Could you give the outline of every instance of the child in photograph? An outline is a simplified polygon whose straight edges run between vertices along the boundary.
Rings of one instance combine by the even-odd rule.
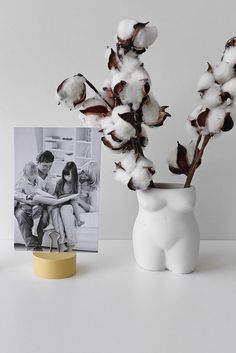
[[[77,167],[75,163],[73,162],[67,162],[62,172],[62,178],[58,181],[55,189],[55,193],[58,198],[60,198],[73,194],[78,194],[79,185]],[[74,199],[67,202],[72,205],[74,214],[75,216],[77,226],[81,227],[84,223],[80,218],[80,209],[78,203],[76,199]]]

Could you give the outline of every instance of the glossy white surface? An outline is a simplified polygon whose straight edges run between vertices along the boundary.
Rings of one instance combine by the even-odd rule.
[[[70,353],[74,352],[87,353],[209,353],[235,352],[236,307],[235,303],[236,285],[236,241],[201,241],[199,262],[196,272],[186,275],[179,275],[168,271],[158,272],[146,271],[137,266],[134,260],[131,241],[99,241],[99,254],[83,253],[77,255],[78,272],[76,276],[65,280],[44,280],[33,276],[31,270],[31,254],[24,252],[15,253],[9,240],[0,240],[0,276],[1,284],[0,319],[1,353]]]

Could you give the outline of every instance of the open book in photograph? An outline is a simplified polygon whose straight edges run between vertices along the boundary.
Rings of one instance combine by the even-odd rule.
[[[15,249],[42,251],[97,251],[98,247],[99,221],[99,204],[101,145],[101,136],[98,129],[90,128],[14,128],[15,169],[14,210],[14,243]]]

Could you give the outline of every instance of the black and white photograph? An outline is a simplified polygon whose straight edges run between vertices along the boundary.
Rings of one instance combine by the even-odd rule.
[[[14,247],[18,250],[51,251],[65,252],[70,251],[88,251],[97,252],[98,248],[99,222],[99,190],[101,153],[100,132],[95,128],[82,128],[16,127],[14,129],[15,173],[14,202]]]

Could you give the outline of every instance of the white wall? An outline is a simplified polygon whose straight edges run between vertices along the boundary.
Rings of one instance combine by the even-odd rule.
[[[201,73],[205,70],[207,61],[214,63],[220,58],[226,40],[236,34],[235,21],[236,5],[234,0],[220,2],[199,0],[195,1],[182,0],[176,1],[156,0],[140,2],[136,0],[104,1],[95,2],[71,0],[65,1],[1,0],[0,25],[0,117],[1,121],[0,136],[1,159],[0,192],[1,238],[13,237],[13,223],[9,216],[12,212],[13,180],[13,126],[78,126],[76,112],[70,112],[56,105],[53,95],[57,86],[65,77],[82,71],[98,87],[108,75],[103,54],[107,45],[112,45],[117,23],[123,18],[135,18],[141,21],[150,21],[156,24],[159,30],[159,39],[142,58],[152,78],[153,90],[162,105],[169,104],[172,117],[163,128],[150,130],[150,145],[145,153],[156,163],[159,181],[183,181],[183,178],[170,175],[165,162],[170,149],[175,145],[177,139],[184,141],[185,135],[184,126],[185,118],[197,103],[196,83]],[[236,195],[235,172],[236,130],[235,129],[212,142],[208,149],[201,167],[193,181],[198,190],[198,200],[196,214],[201,228],[202,238],[223,239],[236,239],[235,199]],[[133,224],[137,210],[136,195],[113,180],[112,172],[114,159],[112,154],[103,148],[102,156],[101,211],[102,238],[130,238]]]

